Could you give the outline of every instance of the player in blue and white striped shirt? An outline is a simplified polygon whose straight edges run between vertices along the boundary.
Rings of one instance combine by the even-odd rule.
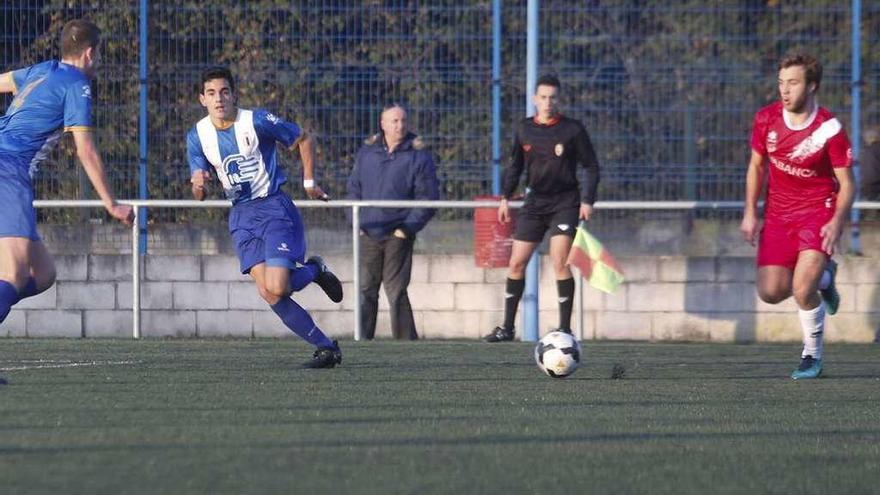
[[[227,68],[213,68],[203,73],[199,99],[208,112],[187,134],[187,150],[193,196],[200,200],[204,199],[206,183],[211,179],[211,169],[215,172],[227,197],[233,204],[229,219],[229,229],[234,239],[242,273],[250,274],[255,281],[261,296],[288,327],[303,339],[317,347],[312,359],[304,365],[310,368],[331,368],[341,362],[341,352],[336,341],[331,341],[315,324],[309,313],[289,297],[312,282],[316,282],[335,303],[343,298],[341,282],[328,269],[320,257],[314,256],[305,261],[306,240],[301,216],[292,201],[279,187],[286,182],[286,176],[278,165],[277,144],[299,149],[303,164],[304,176],[303,184],[309,197],[313,199],[330,199],[314,182],[314,140],[296,124],[285,120],[265,110],[246,110],[237,107],[233,75]]]
[[[91,114],[92,97],[90,80],[95,74],[100,61],[100,31],[93,23],[83,20],[72,20],[63,27],[61,37],[61,61],[51,60],[28,67],[0,74],[0,93],[14,93],[15,97],[0,120],[0,207],[4,211],[0,217],[0,323],[6,318],[12,306],[22,299],[45,291],[54,284],[56,271],[53,261],[37,232],[32,180],[34,174],[64,132],[72,132],[78,158],[110,215],[128,224],[134,219],[131,206],[116,204],[105,177],[102,160],[94,144]]]

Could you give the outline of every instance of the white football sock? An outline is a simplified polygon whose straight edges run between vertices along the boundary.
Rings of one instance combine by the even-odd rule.
[[[822,274],[818,286],[819,290],[825,290],[830,286],[831,280],[831,273],[826,268]]]
[[[802,327],[804,348],[803,346],[802,358],[809,355],[816,359],[822,359],[825,316],[825,310],[824,303],[820,302],[819,306],[810,310],[805,310],[799,309],[798,314]]]

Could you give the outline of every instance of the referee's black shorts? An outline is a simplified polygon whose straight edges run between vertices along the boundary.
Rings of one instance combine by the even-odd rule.
[[[526,205],[518,211],[516,227],[513,238],[520,241],[540,243],[549,229],[551,237],[557,235],[566,235],[573,238],[578,224],[579,206],[543,213],[537,213]]]

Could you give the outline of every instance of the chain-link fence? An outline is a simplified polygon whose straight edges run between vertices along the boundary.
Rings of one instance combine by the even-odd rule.
[[[320,135],[320,182],[332,195],[343,196],[353,157],[364,138],[377,130],[380,108],[390,101],[406,103],[412,127],[424,136],[437,158],[444,199],[468,199],[491,192],[491,121],[492,3],[463,0],[421,1],[220,1],[205,3],[153,0],[146,3],[148,19],[148,197],[172,199],[188,197],[185,133],[204,113],[197,99],[199,73],[212,64],[228,65],[237,76],[241,107],[265,107],[313,128]],[[754,111],[775,98],[776,63],[785,52],[803,50],[816,54],[826,67],[820,102],[837,113],[850,129],[852,3],[831,0],[621,1],[541,1],[539,71],[559,73],[563,83],[565,113],[585,122],[602,162],[601,200],[733,200],[742,198],[749,128]],[[57,39],[64,21],[78,17],[90,17],[104,30],[104,62],[95,88],[97,139],[119,197],[138,195],[139,29],[140,1],[10,0],[1,6],[0,72],[57,56]],[[504,2],[502,25],[502,149],[506,157],[513,125],[524,113],[526,17],[525,2]],[[877,94],[880,72],[880,5],[864,1],[861,25],[863,72],[862,123],[867,127],[880,124]],[[89,198],[92,192],[67,139],[36,179],[37,197],[64,199]],[[226,211],[151,210],[150,249],[191,249],[191,236],[163,234],[166,225],[222,226]],[[44,224],[74,225],[105,220],[101,211],[41,211]],[[340,210],[308,211],[307,222],[322,232],[348,232]],[[440,222],[468,222],[466,212],[444,212],[433,226],[444,232]],[[301,174],[294,153],[281,155],[294,179]],[[301,198],[297,179],[287,189]],[[127,242],[110,235],[105,245]],[[335,243],[335,235],[314,242]]]

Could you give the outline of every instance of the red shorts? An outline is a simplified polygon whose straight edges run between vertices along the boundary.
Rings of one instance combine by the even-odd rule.
[[[820,234],[820,229],[829,222],[834,213],[833,209],[816,209],[812,214],[801,216],[795,219],[766,218],[761,230],[759,239],[757,261],[757,266],[778,265],[794,270],[800,251],[813,250],[822,252],[822,238]]]

